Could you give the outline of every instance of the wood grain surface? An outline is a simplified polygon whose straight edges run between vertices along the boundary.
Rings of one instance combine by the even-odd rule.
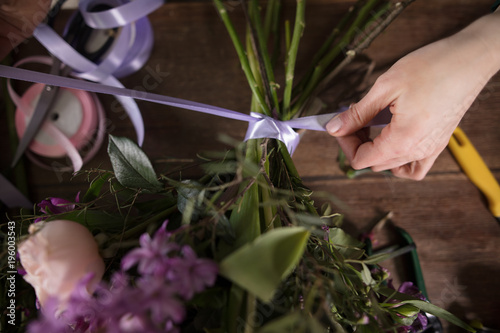
[[[295,163],[306,185],[318,193],[318,202],[326,200],[320,194],[324,192],[335,195],[336,210],[345,214],[345,227],[356,233],[365,232],[388,211],[393,212],[392,223],[407,230],[416,242],[430,300],[467,320],[480,319],[485,325],[500,329],[500,226],[490,213],[482,195],[470,182],[447,150],[442,153],[425,179],[419,182],[399,179],[383,174],[370,173],[349,180],[340,169],[337,161],[338,147],[336,141],[325,133],[306,132],[294,156]],[[124,86],[210,104],[246,113],[250,103],[250,91],[229,38],[211,2],[170,2],[149,16],[155,32],[154,50],[145,68],[122,80]],[[146,126],[144,149],[159,172],[175,172],[183,161],[196,160],[196,154],[202,151],[224,149],[225,145],[217,139],[221,133],[242,140],[246,129],[245,123],[138,101]],[[417,0],[364,52],[376,65],[371,81],[401,57],[419,47],[454,33],[489,11],[493,0]],[[500,180],[500,74],[489,82],[460,125],[495,175]],[[352,2],[336,0],[313,0],[307,4],[306,27],[298,60],[299,71],[305,67],[311,55]],[[72,198],[83,187],[84,179],[78,178],[71,179],[71,174],[42,169],[25,160],[30,197],[35,203],[48,196]],[[120,136],[135,137],[131,124],[111,97],[101,96],[108,117],[108,132]],[[6,133],[5,114],[0,112],[1,165],[6,171],[11,159]],[[104,145],[97,156],[84,167],[110,167]],[[241,9],[235,5],[229,10],[238,31],[244,32],[244,23]],[[16,56],[20,57],[42,51],[35,41],[29,41]],[[334,102],[335,89],[321,95],[331,112],[338,109]],[[64,13],[57,23],[60,30],[70,13]],[[183,177],[197,175],[195,168],[183,171]],[[446,332],[460,332],[455,328],[445,324]],[[284,14],[293,18],[292,9],[288,6]],[[156,73],[156,81],[151,79],[151,73]],[[396,276],[400,269],[393,269]]]

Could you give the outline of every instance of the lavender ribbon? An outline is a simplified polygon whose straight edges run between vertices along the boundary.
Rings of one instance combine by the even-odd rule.
[[[320,115],[298,118],[286,121],[282,121],[257,113],[246,114],[218,107],[153,93],[101,84],[43,73],[0,65],[0,76],[8,78],[40,83],[106,94],[137,99],[218,116],[226,118],[248,122],[249,126],[244,140],[260,138],[273,138],[284,142],[291,154],[299,143],[299,135],[292,129],[306,129],[320,131],[326,131],[326,125],[329,120],[343,111]],[[391,115],[387,108],[376,116],[367,126],[385,125],[390,121]]]
[[[96,0],[82,0],[79,4],[79,8],[87,24],[96,29],[108,29],[126,25],[127,24],[138,20],[146,16],[163,5],[163,0],[152,0],[132,1],[127,3],[123,3],[118,7],[103,11],[97,12],[90,12],[91,6],[95,4]],[[98,1],[99,4],[102,4],[102,1]]]
[[[94,63],[80,54],[52,29],[44,24],[40,24],[33,33],[34,37],[50,52],[64,63],[74,69],[73,75],[84,79],[102,83],[109,86],[124,87],[117,78],[131,74],[141,68],[148,61],[153,45],[153,31],[146,15],[155,10],[163,4],[163,0],[138,0],[131,2],[124,0],[82,0],[79,4],[80,12],[88,25],[97,29],[104,29],[121,27],[120,33],[115,41],[111,50],[99,64]],[[142,145],[144,138],[144,125],[141,113],[136,103],[131,97],[117,96],[132,122],[136,132],[138,144]],[[89,11],[95,6],[103,4],[112,7],[109,11],[94,12]],[[69,22],[66,29],[70,26]]]
[[[288,150],[293,153],[299,142],[299,134],[292,129],[305,129],[325,132],[328,121],[345,110],[327,114],[298,118],[286,121],[282,121],[257,113],[246,114],[214,106],[157,94],[80,80],[17,68],[0,65],[0,76],[7,78],[39,83],[112,95],[124,98],[132,98],[190,110],[236,120],[249,122],[249,126],[244,140],[263,138],[273,138],[284,142]],[[19,205],[28,207],[32,204],[11,184],[0,176],[0,199],[9,205]],[[388,109],[383,109],[367,126],[386,125],[392,116]]]

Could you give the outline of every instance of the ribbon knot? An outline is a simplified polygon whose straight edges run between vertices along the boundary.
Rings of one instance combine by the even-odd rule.
[[[261,138],[271,138],[280,140],[285,144],[291,155],[299,143],[300,138],[298,133],[285,121],[281,121],[259,113],[251,112],[250,115],[253,119],[249,120],[249,125],[246,133],[245,140]]]

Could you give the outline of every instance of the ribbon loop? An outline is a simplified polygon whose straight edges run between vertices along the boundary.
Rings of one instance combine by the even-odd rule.
[[[96,4],[96,0],[81,0],[79,4],[79,8],[87,24],[91,27],[97,29],[108,29],[126,25],[146,16],[163,5],[163,0],[137,0],[126,3],[116,7],[116,1],[113,1],[114,5],[112,9],[101,11],[91,11]],[[98,4],[102,4],[103,2],[99,0]],[[110,4],[109,0],[106,4]]]
[[[247,132],[246,133],[245,140],[261,138],[273,138],[282,141],[286,146],[291,155],[292,155],[300,141],[299,135],[287,122],[274,119],[268,116],[259,113],[251,112],[250,114],[254,119],[250,120]]]

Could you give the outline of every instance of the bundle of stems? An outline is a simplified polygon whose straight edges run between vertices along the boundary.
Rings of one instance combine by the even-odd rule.
[[[296,63],[300,41],[306,25],[305,18],[306,0],[297,0],[296,4],[294,24],[291,30],[289,20],[284,21],[285,29],[279,29],[282,24],[281,13],[283,5],[281,0],[269,0],[264,6],[257,0],[241,0],[241,7],[246,19],[247,26],[245,35],[241,39],[236,31],[222,0],[213,0],[232,41],[252,93],[250,111],[258,112],[277,119],[286,120],[316,112],[311,108],[312,102],[323,89],[359,54],[414,0],[403,0],[395,2],[390,0],[360,0],[353,4],[342,18],[333,28],[310,62],[309,67],[300,79],[295,77]],[[254,207],[258,212],[259,197],[265,201],[276,188],[293,191],[309,213],[317,214],[312,202],[308,197],[310,193],[303,184],[284,143],[277,140],[252,139],[247,142],[246,159],[262,166],[262,172],[258,177],[270,186],[259,186],[259,182],[242,184],[242,188],[247,192],[243,196],[244,201],[254,199]],[[283,62],[285,78],[283,89],[276,81],[276,76],[282,43],[285,49]],[[269,226],[278,226],[275,209],[267,207],[262,225]],[[261,232],[254,227],[253,236],[256,237]],[[279,33],[284,30],[284,44]],[[279,96],[280,88],[284,92]]]
[[[252,93],[250,111],[258,112],[276,119],[287,120],[317,112],[311,107],[320,92],[327,87],[346,66],[369,45],[413,0],[403,0],[396,2],[388,0],[361,0],[352,5],[344,16],[333,28],[310,62],[305,74],[300,78],[296,77],[296,63],[300,43],[306,24],[305,20],[306,0],[297,0],[293,28],[288,20],[282,21],[281,14],[283,4],[281,0],[270,0],[264,5],[257,0],[241,0],[241,8],[246,20],[246,34],[241,38],[237,33],[222,0],[213,0],[232,41]],[[287,211],[288,205],[292,210],[318,217],[319,214],[311,198],[311,191],[304,186],[284,143],[271,139],[253,139],[246,142],[246,161],[260,166],[260,172],[253,178],[239,184],[239,208],[232,211],[230,220],[236,236],[236,244],[242,245],[250,242],[269,230],[293,224]],[[243,316],[246,322],[252,322],[256,304],[255,297],[234,286],[232,291],[229,308]],[[282,191],[292,193],[284,205],[276,205],[268,203]],[[284,71],[284,84],[279,84],[276,80],[280,62]],[[236,329],[236,314],[229,317],[228,329]],[[246,325],[245,332],[252,332],[254,325]],[[284,46],[284,59],[279,55]],[[279,34],[284,30],[284,38]]]

